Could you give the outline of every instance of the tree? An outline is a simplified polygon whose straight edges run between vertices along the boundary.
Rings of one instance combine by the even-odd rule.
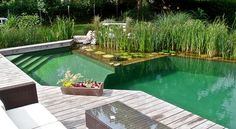
[[[138,15],[138,19],[140,19],[140,16],[142,9],[143,0],[137,0],[137,5]]]
[[[47,12],[45,6],[45,2],[43,0],[39,0],[37,1],[37,5],[39,12],[40,19],[42,22],[42,12],[45,13]]]

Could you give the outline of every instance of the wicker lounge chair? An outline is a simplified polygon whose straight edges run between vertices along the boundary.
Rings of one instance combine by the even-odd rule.
[[[23,84],[6,87],[0,88],[0,100],[4,105],[4,107],[0,106],[0,122],[5,124],[0,124],[0,128],[9,129],[7,128],[16,129],[33,129],[31,128],[40,129],[51,129],[49,128],[65,129],[64,125],[61,124],[48,110],[39,103],[38,104],[38,100],[35,83],[33,82],[29,82],[31,83],[25,83]]]

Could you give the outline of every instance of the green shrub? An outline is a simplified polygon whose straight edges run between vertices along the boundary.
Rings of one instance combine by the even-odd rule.
[[[23,15],[18,17],[16,21],[17,23],[16,24],[19,29],[30,28],[40,24],[40,20],[39,16],[35,15],[29,15],[23,14]]]

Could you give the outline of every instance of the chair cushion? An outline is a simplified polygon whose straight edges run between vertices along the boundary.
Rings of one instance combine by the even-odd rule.
[[[0,108],[0,121],[1,125],[0,123],[0,129],[19,129],[17,127],[8,116],[6,112],[3,108]]]
[[[45,125],[55,122],[57,122],[57,120],[45,107],[38,103],[34,104],[32,104],[25,106],[17,108],[16,108],[6,111],[8,115],[19,129],[30,129],[39,127]]]
[[[0,98],[0,108],[4,109],[5,111],[5,107],[2,101],[1,100]]]
[[[66,129],[64,125],[60,122],[53,122],[55,123],[47,124],[47,125],[36,128],[34,129]]]

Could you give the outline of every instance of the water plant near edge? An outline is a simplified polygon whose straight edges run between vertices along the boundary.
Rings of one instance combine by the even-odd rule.
[[[225,26],[224,22],[218,20],[210,24],[209,24],[206,30],[206,46],[207,54],[211,57],[217,56],[221,56],[225,57],[225,52],[224,46],[227,45],[227,41],[228,31],[226,25]]]
[[[232,50],[231,53],[229,53],[231,56],[231,58],[236,58],[236,30],[234,30],[229,36],[229,40],[231,47]]]
[[[183,53],[199,55],[206,55],[209,57],[222,57],[227,59],[231,59],[236,58],[236,50],[235,29],[228,27],[223,19],[216,19],[213,23],[203,20],[191,18],[193,17],[189,14],[185,13],[170,13],[166,14],[158,15],[156,19],[152,22],[143,22],[137,21],[132,24],[128,24],[128,31],[123,31],[123,28],[118,26],[101,26],[98,32],[98,42],[100,47],[111,49],[124,51],[131,52],[161,52],[162,50],[173,51],[177,53]]]

